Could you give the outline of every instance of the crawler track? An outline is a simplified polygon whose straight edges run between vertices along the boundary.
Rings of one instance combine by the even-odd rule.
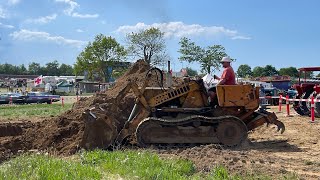
[[[152,146],[150,145],[159,146],[191,146],[195,144],[203,144],[218,143],[229,146],[236,146],[240,144],[244,140],[247,138],[247,127],[239,118],[232,116],[211,117],[199,116],[198,115],[180,119],[173,119],[169,120],[160,118],[150,117],[141,122],[138,127],[136,131],[136,136],[139,146],[143,147]]]

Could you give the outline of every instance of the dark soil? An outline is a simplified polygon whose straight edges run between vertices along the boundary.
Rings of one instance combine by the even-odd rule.
[[[117,124],[117,128],[120,128],[128,117],[134,104],[134,97],[131,93],[123,94],[122,92],[130,80],[135,82],[139,85],[143,84],[147,71],[149,70],[150,66],[143,61],[139,60],[121,77],[117,81],[113,88],[103,93],[97,94],[89,98],[81,98],[79,102],[75,103],[72,109],[57,117],[49,118],[39,122],[22,121],[15,123],[4,123],[0,124],[0,160],[3,160],[17,153],[32,150],[45,151],[65,155],[72,154],[83,148],[91,149],[96,147],[105,148],[101,139],[111,131],[105,131],[103,124]],[[104,117],[99,119],[96,124],[93,125],[86,123],[82,112],[92,107],[103,107],[105,110]],[[84,133],[86,131],[92,132],[90,137]]]

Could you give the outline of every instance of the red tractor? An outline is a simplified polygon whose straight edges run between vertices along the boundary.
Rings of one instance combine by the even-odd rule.
[[[307,72],[320,71],[320,67],[307,67],[298,69],[299,71],[299,79],[298,84],[294,84],[293,87],[298,92],[296,96],[293,98],[298,99],[308,99],[310,100],[313,96],[314,98],[315,99],[320,100],[320,78],[318,79],[308,79],[307,81]],[[310,110],[311,108],[310,101],[295,101],[293,105],[294,110],[299,114],[302,115],[310,115]],[[316,102],[318,103],[315,103],[315,113],[316,117],[320,117],[320,102]],[[300,79],[303,74],[304,76],[304,80]]]

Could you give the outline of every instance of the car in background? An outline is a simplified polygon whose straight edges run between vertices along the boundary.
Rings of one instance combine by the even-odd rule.
[[[51,102],[55,102],[60,101],[60,96],[58,95],[51,95],[50,93],[44,92],[31,92],[27,93],[26,97],[26,103],[45,103],[50,104]]]
[[[0,104],[9,104],[12,100],[12,103],[18,104],[22,104],[26,102],[27,97],[19,93],[4,93],[0,95]]]
[[[294,98],[297,94],[298,93],[297,90],[296,90],[292,88],[291,88],[287,90],[285,94],[286,95],[290,96],[288,97],[290,98]]]
[[[274,87],[270,87],[272,88],[264,88],[264,92],[265,96],[272,97],[278,96],[283,93],[278,89]],[[273,105],[274,106],[279,104],[279,98],[267,98],[266,101],[267,99],[267,104]]]

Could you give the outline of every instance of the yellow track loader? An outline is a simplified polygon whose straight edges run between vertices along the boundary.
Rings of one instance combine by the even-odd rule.
[[[186,146],[198,144],[204,144],[217,143],[229,146],[237,146],[247,138],[248,131],[252,130],[266,123],[276,125],[282,134],[285,129],[284,124],[278,120],[275,114],[259,108],[259,88],[248,85],[220,85],[216,86],[216,100],[209,101],[208,91],[205,87],[202,79],[187,81],[177,87],[168,88],[160,87],[147,87],[153,72],[161,75],[159,84],[163,84],[162,72],[156,68],[152,68],[147,74],[143,87],[139,87],[135,82],[131,82],[122,92],[133,92],[136,97],[135,104],[131,113],[123,127],[119,128],[111,121],[106,121],[100,126],[106,126],[103,139],[103,143],[106,148],[116,144],[121,144],[123,141],[128,139],[142,147],[147,147],[151,145],[158,146]],[[89,123],[93,123],[100,118],[105,118],[106,112],[100,108],[93,108],[87,110],[84,114],[85,120]],[[90,133],[90,129],[86,128],[85,133]]]

